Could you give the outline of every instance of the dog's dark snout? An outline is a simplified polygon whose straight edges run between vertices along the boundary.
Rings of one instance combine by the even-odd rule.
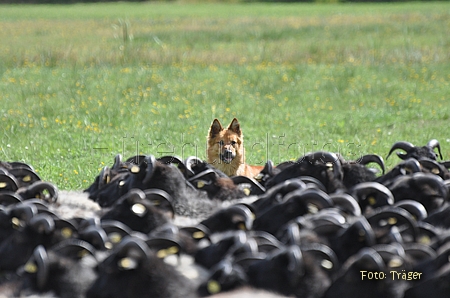
[[[226,149],[225,151],[224,149],[223,155],[228,158],[231,158],[233,156],[233,152],[230,150]]]

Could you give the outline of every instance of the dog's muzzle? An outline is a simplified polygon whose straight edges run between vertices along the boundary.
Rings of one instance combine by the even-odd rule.
[[[232,151],[228,150],[225,150],[221,155],[220,153],[220,158],[223,162],[228,163],[232,163],[230,162],[234,159],[235,155]]]

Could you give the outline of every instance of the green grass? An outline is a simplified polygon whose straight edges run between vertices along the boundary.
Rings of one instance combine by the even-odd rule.
[[[0,160],[21,160],[32,164],[44,179],[54,182],[62,189],[80,189],[89,186],[103,165],[111,165],[115,154],[120,153],[127,157],[139,153],[161,155],[174,154],[184,157],[195,155],[205,159],[206,133],[213,119],[218,118],[227,126],[234,116],[239,119],[245,134],[248,162],[257,164],[271,158],[276,163],[298,157],[309,151],[324,150],[342,153],[347,159],[354,159],[362,154],[377,153],[385,157],[394,141],[404,140],[422,146],[432,138],[440,140],[445,160],[450,158],[448,126],[450,115],[450,59],[449,48],[450,4],[445,2],[391,4],[246,4],[128,3],[52,6],[4,5],[0,11],[0,118],[3,134],[0,145]],[[386,161],[389,167],[398,162],[395,156]]]

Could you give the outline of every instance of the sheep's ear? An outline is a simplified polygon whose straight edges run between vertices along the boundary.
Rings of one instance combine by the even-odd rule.
[[[230,124],[228,128],[230,130],[240,135],[241,133],[240,125],[237,119],[238,118],[234,118]]]
[[[36,284],[38,289],[42,291],[46,284],[48,279],[49,270],[47,253],[45,249],[41,244],[35,248],[31,257],[24,266],[24,271],[30,274],[35,274],[36,278]]]
[[[210,138],[214,138],[219,132],[223,130],[223,128],[221,124],[218,119],[214,119],[209,131],[209,136]]]
[[[50,215],[44,214],[40,214],[35,216],[30,220],[29,225],[32,229],[40,234],[49,234],[55,230],[55,223],[53,219]]]

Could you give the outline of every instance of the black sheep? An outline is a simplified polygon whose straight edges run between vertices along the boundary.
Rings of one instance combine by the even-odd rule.
[[[202,172],[190,178],[189,181],[191,183],[198,189],[201,191],[205,191],[210,199],[214,199],[218,200],[223,201],[234,199],[242,198],[246,196],[251,193],[247,193],[242,189],[237,186],[230,177],[222,177],[217,174],[215,170],[210,169]]]
[[[391,185],[388,186],[394,197],[395,202],[412,199],[422,203],[423,205],[429,213],[440,208],[448,199],[449,191],[442,178],[433,174],[427,174],[420,172],[411,175],[401,176],[394,180]]]
[[[346,188],[350,188],[359,183],[373,181],[377,178],[377,176],[374,170],[367,167],[366,165],[370,163],[377,163],[380,167],[384,176],[385,168],[384,162],[381,156],[373,154],[370,155],[365,155],[355,161],[347,161],[341,160],[343,172],[343,183]]]
[[[108,220],[116,220],[121,222],[133,230],[141,232],[146,234],[151,232],[154,229],[168,222],[168,218],[147,200],[144,191],[137,189],[132,189],[115,203],[110,210],[101,217],[101,221]]]
[[[259,195],[258,200],[257,200],[251,204],[255,211],[256,215],[261,214],[271,208],[271,207],[280,203],[283,201],[284,196],[293,191],[304,189],[307,187],[305,182],[302,181],[300,177],[286,180],[274,186],[267,191],[263,194]]]
[[[209,269],[216,265],[222,260],[227,257],[244,252],[249,252],[258,250],[257,244],[255,240],[247,235],[244,231],[239,231],[232,233],[227,233],[220,235],[220,238],[214,243],[197,251],[195,255],[195,259],[196,263],[204,267]]]
[[[422,170],[420,163],[415,159],[411,158],[408,159],[404,160],[391,169],[390,171],[385,174],[381,176],[376,178],[375,181],[376,182],[380,183],[388,187],[392,184],[394,180],[398,177],[415,173],[423,171]]]
[[[399,280],[393,280],[380,254],[372,248],[364,248],[356,254],[349,258],[343,265],[340,270],[339,276],[333,282],[322,298],[337,298],[348,297],[371,298],[385,297],[394,298],[401,298],[403,295],[403,288],[399,287]]]
[[[265,212],[261,214],[255,219],[253,229],[258,230],[265,231],[275,235],[280,228],[289,221],[303,215],[310,213],[314,213],[322,209],[331,207],[333,203],[328,195],[324,192],[320,190],[312,188],[310,189],[307,188],[294,191],[289,193],[283,198],[283,202],[275,205],[270,208]]]
[[[447,270],[446,272],[431,279],[425,281],[406,290],[404,294],[403,298],[420,298],[424,297],[443,298],[448,298],[450,291],[450,272]]]
[[[55,224],[53,219],[49,215],[43,214],[39,214],[32,217],[24,226],[10,234],[6,239],[4,239],[0,245],[0,271],[11,271],[15,270],[29,259],[32,254],[34,249],[39,245],[43,245],[45,247],[49,247],[55,243],[55,239],[53,238],[55,229]]]
[[[362,212],[365,214],[372,212],[375,209],[380,207],[394,204],[394,197],[390,190],[385,186],[377,182],[364,182],[356,185],[349,190],[352,195],[357,201],[360,206]]]
[[[430,224],[435,227],[439,227],[448,229],[449,227],[450,229],[450,207],[447,203],[445,205],[438,209],[430,213],[423,221]]]
[[[248,266],[247,273],[249,284],[254,287],[272,291],[289,296],[312,298],[321,297],[330,284],[330,280],[327,275],[317,263],[314,256],[308,252],[302,252],[298,246],[293,245],[274,251],[265,258],[254,262]]]
[[[101,207],[109,207],[120,197],[126,193],[131,189],[135,188],[143,190],[155,188],[163,190],[169,194],[174,200],[174,206],[179,213],[181,212],[179,204],[183,205],[188,197],[192,196],[195,191],[191,185],[187,181],[179,169],[171,164],[162,163],[156,160],[154,156],[150,155],[144,157],[138,165],[134,164],[129,165],[126,171],[121,171],[115,174],[111,180],[96,191],[91,191],[89,198],[97,202]]]
[[[184,201],[189,196],[188,194],[194,190],[188,183],[181,172],[178,168],[169,164],[158,162],[153,156],[149,155],[140,163],[138,168],[135,171],[131,170],[132,174],[127,182],[130,189],[135,188],[142,189],[142,190],[154,188],[166,191],[174,200],[175,208],[178,203]]]
[[[137,238],[130,237],[126,237],[116,248],[113,253],[104,260],[98,267],[98,277],[87,292],[86,298],[132,298],[136,297],[161,298],[177,298],[181,297],[188,298],[195,297],[195,291],[188,280],[177,272],[176,269],[159,258],[151,251],[143,241]]]
[[[443,179],[445,180],[450,179],[450,172],[447,167],[447,163],[446,162],[440,163],[434,160],[426,159],[420,159],[419,162],[421,166],[423,172],[437,175]]]
[[[227,208],[221,209],[217,211],[213,214],[204,220],[199,223],[208,229],[210,233],[221,232],[232,230],[250,230],[252,227],[254,215],[251,209],[246,205],[240,204],[236,204],[231,206]]]
[[[267,181],[265,187],[268,189],[286,180],[303,176],[311,176],[317,179],[325,186],[328,193],[331,193],[343,188],[343,174],[341,162],[336,154],[329,152],[324,152],[320,151],[318,152],[310,153],[301,157],[296,162],[291,163],[277,174]]]
[[[84,241],[73,239],[68,239],[68,241],[61,242],[57,246],[47,250],[42,246],[38,246],[34,251],[32,256],[23,267],[21,295],[31,291],[46,294],[53,293],[62,298],[81,298],[85,297],[86,292],[97,276],[95,269],[97,262],[94,256],[94,248]]]
[[[116,175],[124,172],[128,172],[132,165],[131,163],[122,161],[122,156],[119,154],[117,154],[114,159],[114,163],[111,168],[107,166],[103,167],[101,171],[92,184],[86,189],[84,191],[95,197],[95,193],[96,193],[106,185],[112,181]]]
[[[29,221],[32,217],[38,213],[37,207],[33,204],[21,203],[10,205],[6,210],[0,210],[0,244],[13,233],[17,230],[22,229]]]
[[[403,149],[406,153],[397,153],[398,157],[404,160],[409,158],[413,158],[419,160],[425,158],[433,160],[437,160],[437,155],[434,151],[435,148],[438,148],[439,156],[442,160],[442,156],[439,142],[435,139],[431,139],[425,146],[419,147],[414,146],[413,144],[405,141],[401,141],[394,143],[389,152],[386,159],[390,156],[391,153],[398,149]]]
[[[130,188],[127,182],[130,178],[131,174],[129,171],[122,171],[124,172],[117,173],[108,183],[102,184],[100,188],[89,191],[89,199],[90,199],[97,203],[102,207],[110,207],[122,196],[127,193]]]
[[[223,292],[229,291],[247,285],[247,277],[242,267],[232,262],[228,259],[225,259],[212,268],[210,269],[211,273],[205,282],[204,282],[198,287],[197,292],[201,297],[212,295]]]
[[[349,257],[355,254],[360,250],[364,248],[373,246],[376,242],[376,237],[374,232],[371,226],[365,217],[362,216],[355,219],[353,223],[345,228],[341,229],[334,235],[328,237],[329,245],[333,250],[335,252],[338,259],[341,263],[345,262]],[[318,234],[321,236],[321,233]]]

